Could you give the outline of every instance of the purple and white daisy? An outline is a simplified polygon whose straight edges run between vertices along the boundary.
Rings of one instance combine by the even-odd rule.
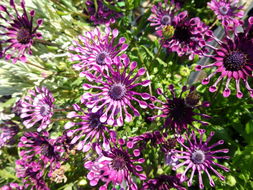
[[[84,10],[84,13],[89,15],[90,16],[89,19],[95,25],[105,24],[109,25],[110,23],[114,23],[116,19],[117,19],[123,16],[124,15],[120,12],[118,12],[109,8],[103,1],[104,0],[98,0],[96,1],[97,5],[97,11],[93,0],[87,0],[85,3],[88,11]],[[109,2],[111,6],[115,6],[115,1],[111,0],[107,0],[108,4]]]
[[[215,147],[224,143],[225,141],[221,140],[209,146],[208,144],[212,138],[215,132],[211,132],[205,141],[203,141],[203,135],[205,134],[205,130],[199,130],[200,136],[199,140],[197,140],[196,135],[193,131],[190,135],[186,135],[186,140],[182,137],[178,139],[178,143],[185,149],[184,151],[178,150],[173,150],[176,154],[175,157],[179,159],[184,161],[177,165],[173,167],[173,170],[177,170],[179,168],[183,166],[187,166],[185,170],[182,174],[180,178],[181,182],[186,180],[186,174],[191,168],[192,170],[191,175],[188,181],[188,186],[192,186],[192,182],[195,172],[198,173],[199,181],[199,185],[200,189],[204,189],[204,185],[202,179],[202,172],[206,173],[209,179],[210,185],[214,188],[215,184],[208,170],[210,170],[216,174],[222,181],[226,178],[220,174],[217,170],[212,167],[216,166],[227,172],[230,170],[224,166],[213,161],[216,159],[229,159],[229,156],[225,156],[215,155],[217,153],[226,153],[230,150],[227,149],[211,150]],[[188,145],[189,146],[185,145],[185,141],[188,141]]]
[[[136,149],[132,151],[134,153],[129,153],[129,149],[126,149],[125,142],[122,138],[118,140],[113,140],[113,145],[112,143],[110,149],[106,150],[102,150],[102,152],[99,156],[95,161],[89,161],[84,164],[84,167],[89,170],[87,177],[90,181],[90,186],[96,186],[100,180],[105,183],[105,184],[100,187],[99,190],[106,190],[111,182],[113,186],[119,185],[121,187],[124,183],[130,190],[137,190],[138,188],[135,182],[133,181],[132,176],[133,175],[137,177],[141,180],[146,180],[146,175],[139,173],[144,169],[139,165],[145,161],[143,158],[139,158],[140,154],[140,150]]]
[[[229,26],[233,28],[235,26],[241,25],[242,23],[243,22],[239,20],[244,16],[244,11],[243,9],[244,5],[239,6],[239,0],[211,0],[211,1],[207,3],[208,7],[212,10],[213,10],[216,15],[217,15],[217,19],[222,21],[222,24],[225,26]]]
[[[68,113],[67,117],[70,118],[76,118],[81,120],[78,122],[74,122],[70,121],[65,124],[65,129],[69,129],[78,126],[78,128],[69,130],[67,131],[67,135],[70,137],[74,136],[70,142],[72,144],[76,144],[78,141],[77,148],[79,150],[83,150],[81,151],[85,152],[89,151],[91,148],[100,149],[101,149],[101,145],[105,147],[109,144],[109,142],[105,134],[110,132],[109,131],[105,124],[100,122],[100,118],[103,114],[102,110],[98,110],[100,111],[94,113],[90,112],[86,112],[77,105],[75,103],[73,106],[76,111],[75,113],[75,111]],[[82,112],[82,115],[80,115],[76,112]]]
[[[161,104],[161,107],[154,105],[156,104],[151,104],[150,107],[156,109],[163,111],[160,115],[156,115],[150,118],[152,120],[158,117],[162,117],[166,118],[165,121],[164,126],[165,128],[169,127],[169,128],[177,133],[181,133],[185,130],[188,129],[188,125],[191,125],[194,129],[193,122],[197,122],[203,125],[208,125],[208,123],[194,118],[195,116],[199,116],[203,118],[211,118],[208,115],[195,112],[200,109],[198,108],[204,107],[208,107],[210,103],[204,102],[200,105],[198,105],[199,99],[199,98],[196,94],[195,88],[193,85],[189,90],[189,92],[185,99],[184,97],[183,99],[182,94],[188,90],[186,86],[183,86],[180,94],[177,98],[173,85],[169,85],[168,89],[169,89],[172,95],[172,98],[170,98],[163,93],[161,89],[157,89],[157,94],[162,95],[166,98],[166,102],[164,102],[156,98],[154,99],[154,103],[158,103]]]
[[[249,92],[251,97],[253,97],[253,90],[248,83],[248,79],[252,77],[253,65],[253,51],[252,53],[253,44],[252,40],[248,36],[250,31],[253,27],[253,17],[249,17],[249,23],[248,28],[246,28],[244,32],[238,33],[234,30],[234,34],[232,38],[227,34],[222,41],[219,40],[214,37],[219,45],[217,48],[210,45],[208,46],[214,50],[214,53],[211,55],[205,55],[208,57],[213,58],[215,62],[207,65],[197,65],[196,68],[197,71],[202,70],[206,68],[211,68],[215,67],[216,69],[206,78],[201,81],[205,85],[209,83],[211,78],[217,74],[219,77],[215,82],[209,89],[210,92],[214,92],[218,90],[217,85],[226,77],[226,82],[225,87],[223,92],[223,96],[226,97],[230,96],[231,92],[229,85],[232,79],[234,79],[236,84],[237,97],[242,99],[243,95],[240,89],[240,82],[243,81],[246,87]]]
[[[16,174],[18,178],[21,178],[24,184],[25,189],[38,190],[50,190],[43,179],[44,170],[42,166],[39,162],[27,162],[23,160],[17,160],[16,163]]]
[[[21,137],[18,147],[21,147],[22,149],[19,155],[23,158],[21,159],[24,160],[28,162],[37,158],[37,155],[42,162],[43,160],[43,162],[45,166],[50,163],[50,169],[49,176],[56,169],[58,169],[61,165],[60,161],[62,160],[61,153],[64,151],[60,144],[58,143],[57,139],[52,139],[48,138],[49,134],[48,132],[43,132],[41,135],[37,132],[26,132],[23,137]]]
[[[12,143],[14,139],[14,138],[18,132],[19,130],[18,126],[15,123],[8,121],[2,124],[0,124],[0,148],[1,148],[9,144],[13,144]]]
[[[151,179],[144,183],[142,188],[140,189],[143,190],[168,190],[173,189],[182,190],[186,190],[186,188],[182,187],[179,178],[180,178],[180,174],[179,174],[175,176],[163,175],[161,175],[153,179]]]
[[[14,0],[10,0],[10,7],[15,11],[16,15],[15,15],[7,10],[7,7],[0,5],[0,19],[4,22],[1,22],[0,28],[6,31],[0,34],[2,39],[0,42],[3,49],[2,53],[8,61],[10,58],[14,64],[16,61],[20,60],[24,62],[26,61],[26,54],[32,54],[31,47],[34,42],[34,38],[41,39],[42,37],[41,33],[38,33],[37,30],[42,23],[43,23],[43,19],[38,19],[35,28],[33,21],[35,15],[35,11],[33,10],[30,11],[29,16],[25,7],[25,1],[21,0],[20,4],[23,11],[21,15],[17,10]],[[7,43],[9,45],[3,45]]]
[[[127,55],[123,54],[122,56],[118,56],[114,58],[113,62],[115,65],[109,67],[109,72],[101,72],[101,78],[98,78],[90,74],[88,78],[92,79],[95,84],[90,84],[86,83],[82,85],[85,90],[93,89],[95,90],[99,90],[102,92],[94,91],[93,93],[87,92],[82,96],[81,101],[89,108],[90,108],[92,113],[96,113],[98,110],[103,109],[103,113],[100,118],[100,122],[104,123],[105,122],[110,125],[115,125],[122,126],[124,122],[123,121],[123,113],[124,111],[125,121],[129,123],[132,119],[132,115],[128,112],[128,108],[131,109],[135,116],[139,116],[140,114],[138,110],[133,106],[131,102],[135,101],[139,104],[141,108],[147,108],[148,104],[144,101],[138,99],[134,96],[140,96],[144,100],[150,99],[150,95],[148,93],[144,93],[133,91],[133,88],[140,86],[145,86],[149,85],[150,81],[149,80],[139,81],[141,77],[145,74],[146,70],[143,68],[138,69],[136,75],[134,72],[137,66],[136,62],[131,63]],[[135,75],[132,78],[131,75]],[[129,71],[127,74],[127,69]]]
[[[129,46],[125,43],[126,39],[122,37],[117,41],[116,39],[119,33],[117,29],[111,30],[111,27],[105,27],[105,34],[102,34],[98,27],[91,31],[86,32],[84,36],[79,36],[79,41],[74,41],[74,46],[69,47],[69,50],[75,52],[69,54],[71,61],[77,61],[80,62],[72,66],[77,70],[81,70],[80,76],[85,76],[93,70],[97,75],[101,71],[105,70],[108,71],[108,66],[112,64],[113,59],[117,56],[123,53]],[[82,44],[79,43],[82,42]]]
[[[152,8],[153,15],[148,19],[153,23],[150,25],[156,26],[157,33],[160,38],[161,36],[161,45],[166,48],[170,52],[176,52],[179,56],[188,55],[191,61],[195,55],[203,56],[203,54],[208,50],[204,47],[207,42],[212,40],[210,37],[212,36],[212,32],[198,17],[192,18],[188,18],[188,12],[184,11],[177,14],[178,10],[177,6],[172,2],[169,6],[165,0],[166,7],[169,7],[164,9],[161,3],[156,7]]]
[[[147,20],[151,22],[150,26],[155,26],[155,30],[156,30],[158,35],[161,36],[162,36],[164,27],[172,25],[172,23],[176,14],[180,9],[180,7],[176,5],[175,4],[173,0],[168,4],[168,0],[165,0],[163,5],[162,1],[157,4],[159,5],[154,5],[151,9],[152,15]],[[163,6],[164,4],[165,8]]]
[[[25,96],[24,100],[22,100],[21,104],[22,108],[21,109],[21,113],[20,117],[25,119],[24,120],[23,124],[24,124],[26,128],[30,128],[36,124],[37,122],[39,126],[37,129],[38,133],[39,132],[43,130],[50,124],[52,115],[53,115],[53,106],[54,108],[53,102],[55,101],[53,97],[51,92],[45,87],[35,87],[35,90],[29,90],[30,96]]]

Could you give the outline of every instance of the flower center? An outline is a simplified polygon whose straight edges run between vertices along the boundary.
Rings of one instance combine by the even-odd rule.
[[[161,23],[164,25],[169,25],[171,22],[171,17],[168,15],[164,15],[161,20]]]
[[[40,113],[42,116],[46,116],[50,113],[51,109],[49,105],[45,104],[43,105],[41,105],[40,109]]]
[[[117,84],[113,84],[110,89],[109,92],[109,96],[114,100],[118,100],[122,99],[122,98],[126,93],[126,89],[124,84],[118,83]]]
[[[232,71],[237,71],[242,69],[242,68],[246,63],[246,55],[244,53],[235,51],[236,52],[233,52],[229,55],[226,57],[225,57],[223,62],[224,66],[227,69],[225,70]]]
[[[174,33],[175,39],[176,39],[180,41],[181,42],[186,42],[190,40],[190,38],[192,35],[189,30],[186,26],[180,26],[181,27],[177,27],[175,30],[175,35]]]
[[[125,159],[119,155],[117,157],[113,159],[111,164],[112,168],[116,169],[114,170],[119,170],[123,169],[126,165]]]
[[[174,98],[174,99],[169,101],[168,103],[169,113],[169,117],[171,117],[174,121],[179,122],[190,123],[192,119],[193,111],[193,109],[191,107],[187,106],[184,100],[185,99],[179,98]]]
[[[17,35],[17,41],[22,44],[26,44],[30,42],[31,36],[29,30],[25,28],[22,28],[18,30]]]
[[[102,123],[100,121],[101,114],[93,113],[90,115],[89,126],[93,128],[98,128]]]
[[[105,54],[107,53],[101,52],[103,53],[99,53],[96,57],[96,63],[99,65],[105,65],[104,61],[107,55]]]
[[[196,151],[192,153],[191,157],[191,161],[192,159],[193,163],[198,164],[202,164],[205,160],[206,156],[205,158],[205,153],[201,150],[196,150]]]
[[[51,157],[53,157],[55,153],[54,154],[54,149],[52,145],[51,147],[51,145],[47,143],[43,143],[41,146],[41,154],[50,158]]]
[[[221,6],[219,9],[219,10],[222,15],[226,15],[228,12],[228,8],[225,6]]]

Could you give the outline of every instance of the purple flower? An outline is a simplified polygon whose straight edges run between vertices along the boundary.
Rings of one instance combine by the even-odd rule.
[[[242,21],[238,20],[241,19],[244,15],[243,5],[239,6],[239,0],[211,0],[211,1],[207,3],[209,8],[214,11],[214,12],[217,16],[218,19],[221,20],[223,25],[226,26],[230,26],[232,27],[237,26],[242,24]]]
[[[71,141],[70,143],[75,145],[78,141],[77,149],[82,151],[85,152],[89,151],[91,147],[96,148],[94,149],[100,148],[101,145],[105,146],[109,143],[105,134],[110,132],[109,131],[105,124],[100,122],[100,118],[103,114],[102,110],[98,110],[100,111],[94,113],[90,112],[87,113],[77,105],[75,103],[73,106],[76,111],[78,112],[82,112],[82,115],[80,115],[74,111],[69,113],[67,116],[69,118],[76,118],[81,120],[78,122],[73,122],[71,121],[65,124],[65,129],[75,128],[73,127],[77,126],[78,128],[70,130],[67,131],[67,136],[70,137],[74,136]]]
[[[0,190],[25,190],[25,187],[23,186],[18,185],[20,184],[14,183],[10,183],[7,185],[3,185],[5,186],[0,187]]]
[[[43,87],[39,88],[40,87],[35,87],[35,90],[31,90],[29,91],[31,96],[26,96],[22,102],[21,114],[20,116],[21,118],[25,118],[23,124],[27,127],[25,128],[30,128],[36,124],[37,123],[40,125],[37,129],[38,132],[45,129],[50,123],[50,120],[53,114],[53,105],[54,99],[51,93],[47,88]]]
[[[169,7],[164,9],[161,3],[156,7],[155,5],[152,9],[153,14],[148,20],[152,22],[151,25],[156,26],[157,34],[159,36],[162,38],[161,45],[166,48],[170,52],[176,52],[180,56],[184,55],[188,55],[191,61],[195,55],[203,56],[203,54],[208,50],[204,47],[207,41],[211,41],[212,32],[198,17],[192,18],[188,18],[188,12],[186,11],[181,12],[178,14],[176,14],[179,9],[173,2],[168,6],[165,0],[166,7]]]
[[[61,153],[64,151],[61,146],[61,143],[58,143],[57,139],[49,139],[49,133],[44,131],[41,135],[37,132],[26,132],[23,137],[21,137],[20,141],[18,145],[18,146],[22,148],[20,155],[22,159],[28,162],[37,158],[37,157],[43,162],[45,166],[50,163],[50,170],[49,175],[52,175],[51,174],[54,170],[59,168],[61,164],[60,161],[62,160]]]
[[[90,16],[89,19],[94,25],[107,24],[114,23],[116,19],[122,17],[123,15],[123,14],[114,10],[112,10],[104,4],[103,0],[97,0],[97,11],[93,0],[87,0],[86,2],[87,12],[85,9],[84,12]],[[107,1],[110,5],[115,7],[115,1],[111,0],[107,0]]]
[[[172,95],[172,98],[167,97],[162,91],[161,89],[157,89],[157,94],[162,95],[166,98],[166,101],[164,102],[156,98],[154,99],[154,103],[158,103],[161,104],[161,107],[157,106],[153,104],[150,105],[151,108],[154,108],[162,111],[163,112],[159,115],[155,115],[149,119],[154,119],[158,117],[162,117],[166,118],[165,120],[164,127],[169,127],[169,128],[177,133],[181,133],[186,129],[188,129],[188,125],[191,125],[193,128],[193,122],[198,122],[202,124],[203,125],[207,125],[209,124],[205,122],[194,118],[196,116],[200,116],[203,118],[211,118],[208,115],[195,112],[200,109],[198,108],[204,107],[208,107],[210,103],[204,102],[200,105],[198,105],[199,99],[198,95],[196,93],[195,88],[193,85],[189,90],[189,92],[186,98],[183,98],[182,95],[186,90],[187,92],[187,87],[183,86],[179,97],[176,97],[176,94],[173,85],[169,85],[168,89],[169,89]]]
[[[121,54],[129,47],[125,43],[126,39],[122,37],[117,41],[116,39],[119,33],[117,29],[112,30],[112,32],[110,27],[106,27],[104,36],[100,31],[98,27],[91,31],[86,32],[84,36],[79,36],[80,41],[74,41],[74,46],[72,46],[68,49],[77,53],[77,54],[70,53],[70,58],[72,61],[76,61],[80,62],[72,66],[77,70],[82,70],[79,76],[86,76],[86,74],[92,71],[99,75],[99,72],[105,70],[108,72],[108,66],[112,64],[113,59],[117,56]],[[79,44],[81,40],[82,44]]]
[[[186,190],[186,188],[182,187],[179,179],[180,175],[174,176],[165,175],[161,175],[153,179],[151,179],[144,183],[142,188],[140,189],[143,190],[165,190],[174,189],[174,188],[178,190]]]
[[[103,150],[99,157],[94,161],[89,161],[84,164],[84,167],[89,170],[87,177],[90,181],[90,186],[96,186],[101,179],[105,184],[98,189],[101,190],[106,190],[108,185],[112,182],[113,186],[117,185],[122,185],[122,183],[125,183],[129,189],[133,190],[137,190],[137,186],[132,179],[133,174],[141,180],[146,180],[146,175],[138,173],[143,170],[141,166],[136,164],[144,163],[142,162],[146,161],[142,158],[139,158],[141,152],[137,149],[133,150],[133,153],[129,153],[129,149],[126,149],[125,142],[122,138],[118,140],[112,140],[114,142],[108,150]]]
[[[226,153],[230,150],[227,149],[211,150],[215,147],[224,143],[223,139],[217,142],[209,146],[207,146],[214,134],[212,131],[206,141],[203,141],[203,135],[205,134],[205,130],[199,130],[200,135],[200,139],[198,141],[194,132],[189,135],[185,135],[187,139],[178,138],[178,143],[180,143],[185,150],[184,151],[178,150],[173,150],[177,153],[176,158],[185,160],[172,168],[175,170],[183,166],[187,166],[185,170],[182,174],[180,178],[181,182],[186,180],[186,174],[191,168],[192,170],[191,175],[188,181],[188,186],[192,186],[192,182],[195,172],[197,172],[199,177],[199,185],[200,189],[204,189],[204,185],[202,179],[202,172],[206,173],[209,179],[210,185],[214,188],[215,184],[208,170],[210,170],[216,174],[222,181],[226,178],[220,174],[217,170],[212,167],[216,166],[227,172],[229,171],[229,169],[213,161],[216,159],[229,159],[229,156],[216,156],[215,153]],[[188,146],[184,144],[186,139],[188,142]]]
[[[122,56],[114,58],[114,65],[109,67],[109,72],[102,72],[102,77],[98,78],[90,74],[89,78],[92,79],[95,84],[93,85],[86,83],[82,85],[85,90],[92,89],[97,89],[102,92],[94,91],[92,93],[88,92],[83,95],[81,101],[86,104],[87,107],[90,108],[92,113],[96,113],[98,110],[103,109],[103,113],[100,118],[100,122],[104,123],[105,122],[110,125],[115,125],[115,123],[119,126],[123,126],[123,113],[124,111],[125,121],[130,122],[132,119],[132,115],[128,111],[129,107],[136,117],[140,115],[140,114],[136,108],[132,105],[131,101],[135,101],[139,104],[141,108],[147,108],[148,104],[144,101],[139,100],[135,96],[139,96],[146,101],[151,96],[147,93],[142,93],[134,91],[133,92],[133,88],[140,86],[145,86],[149,85],[150,81],[149,80],[139,81],[141,76],[146,72],[144,68],[139,69],[136,74],[133,74],[138,64],[135,62],[130,63],[130,61],[126,54],[123,54]],[[132,78],[131,75],[135,75]],[[129,72],[127,73],[128,68]]]
[[[43,178],[44,171],[42,165],[37,162],[27,162],[23,160],[17,160],[16,163],[16,173],[17,177],[22,179],[22,180],[25,185],[25,189],[38,190],[49,190]]]
[[[19,130],[18,126],[15,123],[8,121],[2,124],[0,124],[0,148],[12,143],[14,138],[18,132]]]
[[[238,33],[234,30],[234,37],[229,37],[228,33],[222,41],[215,39],[219,45],[217,48],[210,45],[209,47],[213,49],[214,51],[213,55],[207,55],[205,56],[213,58],[215,62],[207,65],[198,65],[195,70],[202,70],[202,69],[215,67],[217,69],[208,76],[208,77],[202,80],[202,84],[208,84],[211,78],[217,74],[219,77],[215,82],[209,89],[210,92],[214,92],[217,91],[217,86],[222,80],[226,78],[226,82],[225,87],[223,92],[223,96],[226,97],[230,96],[231,92],[229,85],[232,79],[234,79],[236,84],[237,97],[242,99],[243,95],[240,89],[240,82],[243,81],[246,87],[249,92],[251,97],[253,97],[253,89],[249,86],[248,79],[252,77],[253,65],[253,52],[251,51],[253,47],[253,43],[248,36],[253,24],[253,17],[249,17],[249,25],[243,33]]]
[[[35,10],[30,11],[29,16],[25,8],[25,1],[21,0],[20,4],[23,10],[22,14],[18,13],[14,0],[10,0],[11,9],[15,10],[16,16],[11,12],[10,13],[4,5],[0,5],[0,18],[2,21],[0,27],[6,32],[0,33],[3,39],[0,42],[3,47],[3,52],[1,53],[7,60],[12,59],[13,64],[18,60],[25,62],[26,58],[25,53],[32,54],[31,47],[34,42],[34,38],[42,39],[42,34],[36,31],[43,22],[42,18],[37,20],[37,24],[34,28],[33,19],[35,15]],[[3,44],[8,44],[4,48]]]
[[[147,19],[152,23],[149,25],[154,26],[155,26],[155,30],[156,30],[158,35],[162,36],[163,32],[163,28],[172,25],[172,24],[173,21],[176,16],[176,14],[180,9],[180,7],[176,5],[175,5],[173,1],[172,0],[170,4],[168,4],[168,0],[166,0],[164,1],[165,9],[163,6],[162,2],[159,2],[157,6],[155,5],[151,8],[151,12],[154,13]]]

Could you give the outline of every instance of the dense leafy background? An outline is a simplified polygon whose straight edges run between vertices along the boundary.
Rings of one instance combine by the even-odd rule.
[[[44,39],[58,45],[36,44],[33,48],[33,56],[29,57],[29,62],[13,64],[0,59],[0,117],[2,121],[8,117],[13,117],[11,108],[17,99],[25,95],[28,89],[32,89],[36,85],[48,87],[53,93],[57,107],[66,110],[54,115],[54,120],[49,129],[52,137],[60,136],[64,130],[62,126],[66,123],[65,116],[73,103],[79,103],[80,97],[84,91],[80,85],[85,82],[85,78],[80,78],[77,72],[72,69],[72,63],[68,60],[67,53],[68,47],[77,36],[95,27],[87,21],[86,16],[82,13],[85,8],[83,0],[26,0],[27,7],[35,9],[37,18],[44,18],[44,23],[41,28]],[[226,181],[222,182],[214,176],[216,185],[215,189],[253,189],[253,109],[252,100],[245,91],[244,99],[237,99],[234,94],[228,98],[224,98],[221,93],[211,94],[208,90],[207,86],[202,86],[199,82],[195,83],[202,100],[211,101],[211,107],[201,111],[213,117],[208,120],[211,125],[204,127],[209,135],[209,131],[217,131],[213,141],[225,139],[224,147],[229,147],[231,159],[223,163],[218,161],[231,169],[230,173],[225,173]],[[111,8],[123,12],[125,16],[119,19],[112,27],[120,30],[120,35],[125,37],[129,45],[127,52],[132,61],[138,61],[138,67],[146,67],[148,71],[147,78],[151,79],[152,83],[151,88],[143,88],[139,91],[150,91],[154,96],[156,88],[161,87],[165,89],[168,84],[173,84],[180,90],[182,86],[188,84],[190,73],[194,71],[194,66],[198,60],[197,56],[192,62],[185,57],[179,57],[173,53],[168,54],[165,49],[160,49],[159,40],[154,34],[154,28],[151,28],[147,20],[150,15],[150,8],[156,1],[126,0]],[[65,165],[67,182],[58,184],[46,179],[51,189],[91,189],[86,178],[87,172],[83,166],[85,155],[76,151]],[[115,128],[121,138],[125,138],[141,134],[147,131],[158,130],[162,124],[162,119],[155,122],[148,122],[147,117],[155,113],[153,110],[141,110],[141,116],[119,128]],[[15,146],[5,147],[0,150],[0,186],[12,182],[22,182],[15,175],[15,162],[18,158],[19,149]],[[164,155],[157,149],[149,145],[143,156],[147,159],[144,167],[146,174],[151,178],[159,174],[172,174],[170,166],[164,166]],[[212,25],[215,20],[215,16],[206,6],[207,0],[192,0],[185,3],[182,9],[188,10],[191,16],[199,16],[207,25]],[[18,140],[26,130],[17,116],[11,119],[20,125],[21,130],[16,139]],[[195,185],[188,189],[198,189],[197,177],[195,176]],[[204,180],[206,189],[210,189],[206,175]],[[0,2],[8,5],[8,0],[4,0]],[[207,74],[202,72],[202,76]]]

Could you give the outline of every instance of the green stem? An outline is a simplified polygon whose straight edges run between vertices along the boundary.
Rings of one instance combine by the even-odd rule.
[[[45,68],[34,64],[30,62],[26,62],[26,64],[36,67],[42,70],[47,71]]]
[[[61,46],[55,43],[52,43],[52,42],[40,39],[35,39],[35,41],[34,39],[35,43],[39,43],[45,45],[59,47]]]

